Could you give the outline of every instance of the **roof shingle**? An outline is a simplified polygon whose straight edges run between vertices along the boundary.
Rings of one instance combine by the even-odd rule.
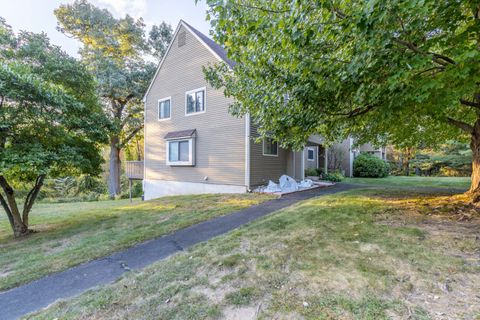
[[[192,137],[196,133],[196,129],[190,129],[186,130],[183,130],[179,131],[169,132],[165,135],[164,139],[168,140],[171,139],[188,138]]]

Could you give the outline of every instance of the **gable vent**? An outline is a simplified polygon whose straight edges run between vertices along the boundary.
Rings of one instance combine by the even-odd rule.
[[[184,31],[178,34],[178,47],[181,47],[185,45],[186,43],[186,32]]]

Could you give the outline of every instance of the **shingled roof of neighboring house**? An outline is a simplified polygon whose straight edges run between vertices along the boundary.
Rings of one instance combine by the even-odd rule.
[[[172,139],[189,138],[194,136],[196,132],[196,129],[187,129],[189,130],[185,130],[179,131],[169,132],[165,135],[164,139],[168,140]]]
[[[228,58],[225,49],[220,45],[190,25],[186,22],[182,20],[182,22],[190,28],[192,32],[193,32],[213,51],[225,62],[231,67],[234,67],[236,63]]]

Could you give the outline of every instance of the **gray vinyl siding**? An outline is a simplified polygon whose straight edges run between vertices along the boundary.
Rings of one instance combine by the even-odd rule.
[[[318,147],[316,146],[312,146],[314,147],[306,147],[304,151],[305,152],[304,157],[304,164],[305,162],[304,168],[307,169],[315,169],[317,168],[318,152]],[[313,149],[314,156],[313,160],[308,160],[308,149],[311,149],[309,148]]]
[[[290,155],[291,157],[291,151],[278,147],[278,156],[263,156],[263,148],[262,141],[258,143],[254,140],[259,137],[257,130],[257,126],[252,123],[250,127],[250,135],[251,139],[250,146],[250,186],[256,186],[266,184],[270,180],[277,182],[280,176],[287,173],[287,160]]]
[[[224,96],[222,90],[215,90],[207,84],[201,67],[220,62],[192,33],[182,26],[176,35],[186,32],[186,44],[179,48],[176,37],[168,53],[162,66],[158,73],[146,98],[145,131],[145,179],[208,183],[214,184],[245,185],[245,123],[244,119],[233,117],[228,112],[228,107],[231,101]],[[169,132],[191,129],[197,129],[196,147],[196,163],[194,167],[172,167],[166,165],[166,142],[163,137]],[[206,86],[205,101],[206,113],[185,116],[185,92]],[[171,96],[171,119],[158,121],[158,100]]]
[[[360,152],[360,153],[365,152],[371,153],[380,159],[383,159],[385,151],[385,148],[381,147],[382,148],[378,148],[369,143],[367,143],[362,145],[357,148]]]
[[[303,151],[296,152],[292,151],[290,151],[290,153],[287,159],[287,170],[286,174],[293,178],[297,180],[302,180],[303,178],[302,154]]]
[[[350,168],[351,159],[350,156],[350,138],[348,138],[343,141],[335,146],[335,147],[340,148],[343,152],[342,156],[341,167],[340,169],[342,173],[343,174],[348,177],[351,175]]]

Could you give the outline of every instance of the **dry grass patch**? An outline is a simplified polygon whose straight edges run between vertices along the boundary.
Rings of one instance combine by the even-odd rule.
[[[138,273],[132,273],[117,283],[56,305],[31,317],[40,319],[63,318],[97,318],[218,319],[420,319],[473,319],[480,314],[479,243],[473,235],[479,231],[479,225],[474,219],[467,223],[425,214],[422,205],[413,205],[438,197],[431,194],[420,195],[392,190],[354,190],[349,192],[308,200],[278,212],[230,233],[194,247],[188,251],[155,264]]]
[[[87,261],[132,246],[137,243],[160,236],[191,225],[272,199],[273,197],[261,194],[240,194],[220,195],[202,195],[167,197],[156,200],[142,202],[136,201],[133,205],[126,201],[104,201],[92,203],[40,204],[35,208],[31,217],[31,227],[39,232],[23,239],[13,240],[8,222],[5,218],[0,220],[0,291],[4,290]]]

